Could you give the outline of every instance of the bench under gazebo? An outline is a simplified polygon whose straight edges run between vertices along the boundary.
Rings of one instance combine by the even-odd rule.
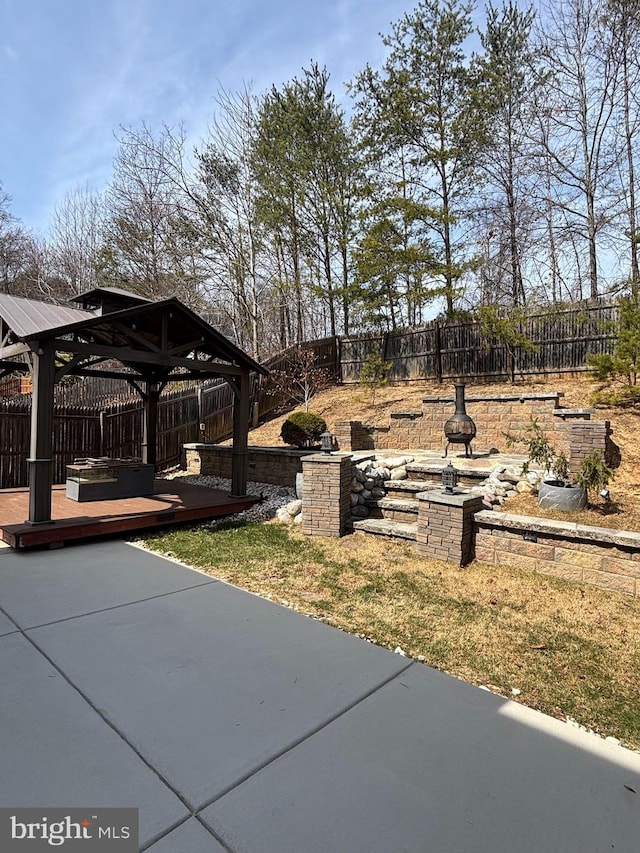
[[[163,390],[171,383],[221,376],[233,389],[233,450],[231,493],[211,515],[228,513],[251,505],[255,500],[246,496],[248,431],[250,415],[250,373],[266,374],[266,370],[176,298],[152,302],[130,292],[116,288],[97,288],[75,297],[76,307],[61,306],[0,293],[0,378],[14,372],[31,373],[32,393],[28,502],[28,511],[21,510],[17,496],[26,490],[13,489],[0,492],[4,506],[0,524],[3,539],[19,547],[28,541],[34,544],[69,540],[71,519],[52,518],[52,501],[62,501],[61,488],[52,484],[54,386],[66,376],[122,378],[139,394],[143,402],[142,465],[155,468],[158,420],[158,401]],[[184,520],[204,517],[204,507],[182,519],[176,511],[178,484],[172,484],[167,507],[146,508],[147,513]],[[85,523],[92,509],[89,503],[78,503],[77,517]],[[138,513],[130,504],[121,515],[129,519]],[[99,532],[106,532],[103,515],[97,510]],[[154,495],[141,496],[141,500],[153,500]],[[112,515],[119,515],[114,499]]]

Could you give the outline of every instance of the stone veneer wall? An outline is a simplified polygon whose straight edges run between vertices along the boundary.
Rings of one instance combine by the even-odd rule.
[[[302,462],[304,458],[318,452],[313,450],[302,450],[258,447],[253,446],[248,448],[248,477],[250,481],[295,487],[297,474],[302,472]],[[184,463],[188,474],[207,475],[231,478],[232,446],[201,443],[184,444]]]
[[[558,410],[561,393],[467,396],[465,408],[476,424],[478,434],[473,445],[484,451],[494,447],[500,450],[505,450],[505,432],[517,434],[525,431],[534,417],[558,451],[569,452],[570,437],[567,423],[555,415]],[[338,421],[334,426],[339,449],[344,450],[443,448],[446,444],[443,430],[445,422],[455,413],[455,401],[452,396],[423,398],[421,411],[410,411],[394,413],[390,416],[389,423],[367,425],[357,421]]]
[[[477,560],[524,569],[561,578],[569,581],[592,584],[601,588],[631,595],[640,595],[640,533],[629,532],[483,510],[475,515],[476,533],[475,555]]]
[[[564,452],[569,459],[571,472],[575,474],[584,458],[594,449],[600,449],[608,458],[612,447],[609,437],[611,433],[609,421],[591,421],[591,409],[564,409],[559,406],[560,393],[548,394],[474,396],[466,399],[466,410],[476,423],[477,435],[473,443],[474,452],[485,452],[492,448],[502,451],[507,450],[505,433],[524,436],[531,420],[535,418],[557,452]],[[378,450],[433,449],[445,448],[444,424],[455,410],[453,398],[424,398],[422,410],[392,413],[387,425],[368,425],[358,421],[336,421],[335,436],[338,447],[344,451]],[[514,446],[513,451],[524,452],[524,446]],[[462,445],[452,445],[460,450]]]

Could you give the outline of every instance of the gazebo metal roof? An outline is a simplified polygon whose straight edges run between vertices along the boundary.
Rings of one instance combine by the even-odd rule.
[[[28,365],[6,360],[34,349],[34,343],[51,342],[57,351],[75,355],[74,364],[64,362],[65,374],[95,375],[95,365],[107,359],[116,359],[141,378],[152,378],[162,382],[181,380],[187,376],[218,375],[234,375],[245,369],[266,375],[265,369],[176,298],[153,302],[139,300],[139,304],[106,313],[55,305],[0,293],[0,368],[6,372],[17,369],[28,370]],[[105,289],[110,296],[129,296],[125,290]],[[100,374],[129,378],[129,374],[100,370]]]

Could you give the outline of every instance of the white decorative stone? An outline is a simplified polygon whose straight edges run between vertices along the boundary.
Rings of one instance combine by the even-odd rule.
[[[384,460],[380,460],[380,465],[391,470],[392,469],[400,467],[406,464],[406,459],[402,456],[398,457],[385,458]]]
[[[397,467],[392,470],[390,478],[393,481],[398,481],[402,480],[407,479],[407,472],[405,467]]]
[[[291,522],[291,516],[288,511],[286,506],[277,509],[276,513],[276,517],[280,522],[287,523]]]

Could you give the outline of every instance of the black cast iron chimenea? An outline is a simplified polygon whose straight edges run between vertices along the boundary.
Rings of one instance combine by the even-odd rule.
[[[476,434],[476,425],[470,416],[466,413],[465,398],[465,383],[455,383],[455,412],[446,422],[444,426],[444,431],[447,442],[443,459],[446,458],[450,444],[465,444],[465,457],[472,456],[471,443]]]

